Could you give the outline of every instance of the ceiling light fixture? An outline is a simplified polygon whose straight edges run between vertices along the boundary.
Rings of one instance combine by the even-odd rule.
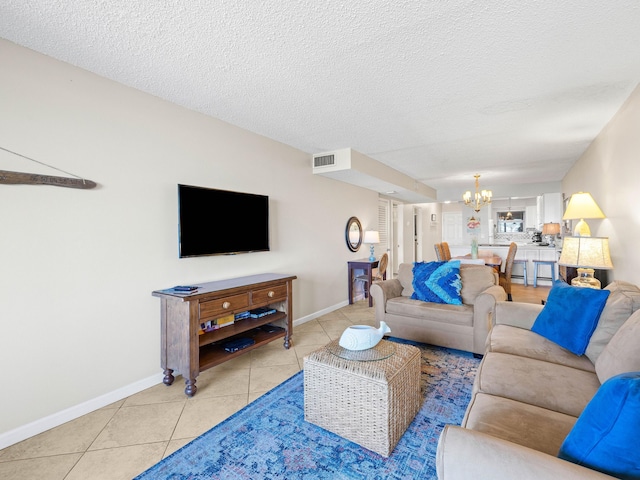
[[[511,197],[509,197],[509,206],[508,211],[506,215],[506,220],[511,220],[513,219],[513,215],[511,211]]]
[[[480,174],[474,175],[475,179],[475,194],[473,200],[472,199],[470,190],[463,195],[463,199],[466,206],[473,208],[475,212],[479,212],[481,208],[491,203],[492,191],[488,190],[484,190],[480,191],[479,184],[479,180]]]

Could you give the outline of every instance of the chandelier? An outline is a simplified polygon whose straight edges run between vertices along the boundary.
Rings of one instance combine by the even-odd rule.
[[[463,195],[463,199],[466,206],[473,208],[475,212],[479,212],[481,208],[491,203],[492,191],[488,190],[484,190],[480,191],[479,186],[479,180],[480,174],[474,175],[475,179],[475,194],[473,199],[470,191],[468,191]]]

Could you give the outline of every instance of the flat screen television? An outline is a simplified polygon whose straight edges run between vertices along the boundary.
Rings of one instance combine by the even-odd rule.
[[[269,237],[269,200],[268,196],[178,184],[179,223],[179,258],[200,256],[233,254],[264,251],[270,250]]]

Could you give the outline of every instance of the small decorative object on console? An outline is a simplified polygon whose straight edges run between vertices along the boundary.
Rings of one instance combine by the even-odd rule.
[[[177,286],[173,287],[173,290],[177,292],[191,292],[196,290],[199,288],[196,286]]]
[[[347,328],[343,333],[339,341],[339,345],[344,348],[350,350],[363,350],[371,348],[378,344],[384,335],[391,331],[385,322],[381,320],[379,329],[374,327],[365,325],[355,325]]]

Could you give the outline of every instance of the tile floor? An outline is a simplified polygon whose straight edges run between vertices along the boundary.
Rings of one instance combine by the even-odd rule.
[[[192,398],[185,397],[183,378],[177,377],[173,386],[158,385],[0,451],[0,479],[25,480],[129,480],[226,418],[302,369],[304,356],[340,336],[346,327],[353,324],[374,324],[373,310],[363,301],[346,307],[294,328],[292,348],[285,350],[280,339],[219,366],[202,372],[197,379],[198,393]]]
[[[302,369],[304,356],[339,336],[351,324],[374,324],[374,311],[364,300],[294,328],[292,349],[284,350],[281,341],[275,341],[226,363],[201,373],[197,379],[198,393],[191,399],[183,394],[183,381],[179,376],[173,386],[158,385],[0,451],[0,479],[25,480],[129,480],[215,425]],[[517,286],[513,293],[514,300],[537,303],[546,297],[549,289]]]

